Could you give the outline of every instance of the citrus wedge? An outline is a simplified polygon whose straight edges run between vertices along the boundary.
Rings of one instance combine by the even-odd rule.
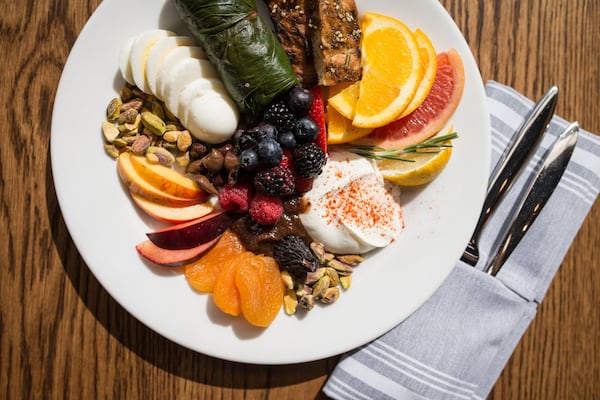
[[[356,127],[371,128],[383,126],[397,119],[414,97],[421,79],[421,54],[415,37],[405,24],[393,18],[375,13],[365,13],[362,24],[363,38],[361,46],[363,57],[363,71],[353,123]]]
[[[415,94],[409,104],[399,116],[398,118],[401,118],[409,114],[422,104],[429,92],[432,86],[436,76],[437,66],[437,55],[434,47],[429,38],[418,28],[414,33],[421,55],[422,75],[419,85]]]
[[[359,94],[360,86],[360,81],[356,82],[343,83],[330,88],[330,97],[328,100],[328,104],[332,107],[341,115],[347,119],[352,120],[355,114],[355,109]]]
[[[426,148],[419,152],[402,155],[402,158],[411,161],[393,160],[377,160],[377,167],[384,179],[399,186],[419,186],[430,182],[436,178],[443,170],[450,159],[452,152],[452,145],[450,140],[439,143],[441,146],[434,148]],[[452,132],[452,126],[448,131]]]
[[[352,125],[352,120],[347,118],[339,113],[331,104],[328,104],[327,113],[328,124],[327,125],[327,140],[328,144],[338,144],[347,143],[361,138],[369,134],[374,129],[370,128],[361,128]]]

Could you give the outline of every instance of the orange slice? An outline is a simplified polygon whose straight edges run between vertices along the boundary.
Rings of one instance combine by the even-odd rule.
[[[330,97],[328,100],[328,105],[335,109],[338,113],[347,119],[351,120],[354,118],[356,103],[358,99],[360,87],[360,81],[356,82],[344,83],[331,87],[330,88]]]
[[[398,118],[401,118],[409,114],[417,108],[426,98],[432,86],[436,76],[437,66],[437,55],[434,47],[429,38],[418,28],[414,33],[415,38],[419,47],[421,58],[421,62],[423,74],[416,92],[411,101],[404,111],[400,114]]]
[[[421,54],[415,37],[405,24],[391,17],[373,13],[365,13],[362,25],[363,38],[361,47],[363,56],[363,71],[353,123],[356,127],[373,128],[385,125],[395,120],[409,104],[417,91],[421,79]]]
[[[371,128],[361,128],[352,125],[352,120],[347,118],[341,114],[330,104],[328,104],[327,113],[328,124],[327,125],[327,140],[328,144],[338,144],[347,143],[361,138],[368,135],[373,129]]]

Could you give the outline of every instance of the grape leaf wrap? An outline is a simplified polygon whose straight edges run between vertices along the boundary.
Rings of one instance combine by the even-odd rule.
[[[186,26],[198,41],[210,60],[216,67],[227,90],[241,111],[259,115],[266,105],[285,92],[299,83],[292,69],[291,64],[276,36],[262,20],[258,14],[255,0],[174,0],[175,6]]]

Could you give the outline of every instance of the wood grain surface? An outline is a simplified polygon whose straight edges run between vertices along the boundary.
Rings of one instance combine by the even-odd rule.
[[[322,399],[321,387],[338,361],[336,357],[298,365],[260,366],[229,362],[192,352],[158,335],[131,316],[103,289],[82,260],[67,230],[57,202],[50,165],[49,144],[53,102],[63,65],[79,33],[101,0],[0,1],[0,113],[3,124],[0,137],[0,398],[11,399]],[[591,0],[441,0],[469,42],[485,81],[491,79],[512,86],[530,98],[538,98],[553,83],[561,89],[557,113],[569,120],[578,120],[584,129],[600,134],[600,1]],[[539,313],[521,341],[492,392],[490,399],[600,399],[600,250],[600,206],[596,203],[574,242],[539,309]]]

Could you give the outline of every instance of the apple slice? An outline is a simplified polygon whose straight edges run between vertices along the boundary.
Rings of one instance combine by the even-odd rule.
[[[178,250],[192,248],[220,236],[231,224],[233,220],[228,213],[221,211],[215,211],[209,214],[188,222],[172,226],[153,232],[147,234],[148,238],[159,247],[170,250]]]
[[[184,198],[167,193],[152,185],[142,177],[132,165],[130,153],[124,152],[118,157],[117,164],[118,172],[121,178],[127,185],[130,191],[138,194],[150,200],[163,205],[178,207],[193,205],[199,202],[197,199]]]
[[[131,196],[138,207],[147,214],[155,219],[173,224],[178,224],[190,221],[201,217],[214,211],[214,206],[208,202],[191,205],[190,206],[176,207],[163,205],[149,200],[142,196],[134,192],[130,192]]]
[[[213,246],[218,241],[218,237],[192,248],[177,250],[171,250],[160,248],[151,241],[147,240],[136,245],[136,249],[141,256],[152,262],[163,266],[172,267],[180,266],[201,256]]]
[[[162,191],[177,197],[193,199],[200,201],[205,201],[208,196],[207,193],[200,189],[196,182],[171,168],[166,166],[149,162],[145,156],[131,155],[129,156],[132,165],[139,175],[152,185]]]

